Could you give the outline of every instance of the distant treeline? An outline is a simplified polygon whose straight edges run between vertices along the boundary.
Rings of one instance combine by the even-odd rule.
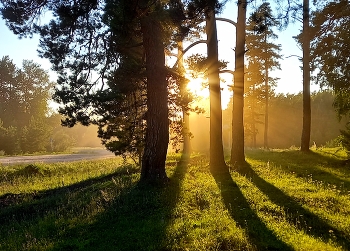
[[[273,95],[269,102],[269,117],[268,144],[270,148],[289,148],[293,146],[300,147],[302,127],[302,93],[297,94],[283,94]],[[339,146],[338,138],[340,134],[340,129],[345,129],[346,120],[339,121],[337,114],[333,106],[334,96],[333,91],[324,90],[311,94],[312,106],[311,147],[314,143],[317,147],[322,146]],[[245,105],[245,147],[263,147],[264,143],[264,106],[262,104],[255,107],[255,124],[256,144],[253,143],[253,133],[251,129],[252,122],[249,115],[251,107]],[[209,148],[209,119],[202,115],[193,114],[190,119],[191,123],[190,129],[193,134],[192,145],[193,150],[198,151],[207,151]],[[230,149],[232,140],[231,135],[232,102],[223,113],[223,136],[224,146],[227,150]]]
[[[44,152],[61,152],[72,146],[95,146],[100,145],[100,141],[97,137],[97,127],[87,127],[79,126],[72,128],[65,128],[61,126],[61,116],[50,111],[49,105],[52,88],[54,84],[50,82],[48,74],[37,64],[32,61],[24,60],[22,68],[18,68],[7,55],[0,60],[0,150],[1,154],[14,154]]]

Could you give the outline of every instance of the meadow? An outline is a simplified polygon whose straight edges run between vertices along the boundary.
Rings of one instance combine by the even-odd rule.
[[[147,186],[138,183],[140,171],[138,167],[124,162],[119,158],[101,160],[66,163],[21,165],[15,166],[0,166],[0,251],[33,250],[104,250],[276,250],[350,250],[350,167],[345,161],[345,153],[340,149],[332,149],[320,148],[306,155],[296,150],[246,150],[247,163],[243,166],[233,166],[227,174],[211,174],[208,165],[208,160],[204,155],[194,154],[189,161],[182,160],[180,155],[169,155],[167,161],[167,171],[171,181],[163,186]]]

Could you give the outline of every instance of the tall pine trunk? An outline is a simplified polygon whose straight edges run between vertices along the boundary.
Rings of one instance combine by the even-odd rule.
[[[210,168],[212,172],[223,172],[228,170],[224,160],[223,144],[222,139],[222,120],[221,97],[220,81],[219,74],[218,51],[217,33],[215,16],[214,7],[209,12],[206,17],[207,48],[208,58],[208,78],[209,82],[210,102]]]
[[[244,131],[243,118],[244,98],[243,100],[244,92],[244,65],[245,43],[245,37],[246,17],[246,13],[247,1],[243,0],[238,2],[238,16],[236,30],[236,38],[235,61],[234,88],[233,103],[232,135],[232,140],[231,157],[230,161],[233,165],[237,163],[239,164],[245,162],[244,143]]]
[[[147,122],[145,141],[145,146],[142,161],[141,178],[141,182],[164,182],[168,180],[165,170],[165,164],[169,139],[168,103],[168,96],[166,76],[164,47],[162,39],[163,32],[161,24],[154,12],[145,17],[142,21],[141,27],[143,35],[143,45],[145,50],[146,62],[147,90],[147,105],[146,124]]]
[[[311,129],[311,109],[310,86],[310,48],[309,25],[309,0],[303,0],[303,31],[302,35],[303,45],[303,124],[301,142],[301,151],[305,152],[309,152]]]

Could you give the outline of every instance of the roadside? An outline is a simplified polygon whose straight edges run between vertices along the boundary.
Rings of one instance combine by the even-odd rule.
[[[62,154],[48,155],[26,156],[18,156],[4,157],[0,158],[0,165],[11,165],[31,163],[47,163],[64,162],[68,162],[86,160],[109,158],[116,157],[113,153],[105,149],[101,148],[74,148],[72,154]]]

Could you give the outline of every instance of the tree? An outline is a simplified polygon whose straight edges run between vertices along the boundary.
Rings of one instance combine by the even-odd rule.
[[[335,106],[340,116],[346,116],[350,110],[350,96],[348,91],[350,75],[349,57],[350,49],[349,45],[350,25],[349,21],[350,9],[349,1],[344,0],[340,0],[342,1],[329,3],[321,9],[313,13],[312,18],[312,27],[310,28],[311,38],[311,53],[312,67],[317,73],[314,78],[315,82],[322,87],[326,86],[332,88],[335,93]]]
[[[48,143],[50,142],[50,133],[51,135],[50,129],[46,123],[45,122],[43,118],[35,118],[32,116],[30,120],[28,125],[22,128],[21,137],[20,143],[22,152],[30,153],[37,152],[42,152],[46,151]]]
[[[188,104],[186,105],[187,104],[181,106],[182,114],[182,134],[183,146],[182,153],[185,159],[190,157],[191,153],[190,131],[189,114]],[[178,50],[177,58],[178,64],[178,70],[182,77],[184,77],[185,70],[183,62],[184,62],[183,56],[184,52],[183,46],[183,42],[182,40],[177,42]],[[187,81],[182,81],[180,88],[181,95],[182,95],[184,99],[188,98],[189,94],[186,87],[187,87]],[[189,102],[184,102],[187,103]]]
[[[346,0],[342,0],[335,2],[331,2],[327,4],[322,8],[313,13],[312,20],[312,25],[310,29],[312,35],[311,38],[311,55],[312,65],[317,74],[314,81],[322,86],[328,86],[334,90],[335,96],[334,105],[340,118],[348,115],[350,110],[350,99],[349,86],[350,72],[349,59],[350,49],[349,45],[350,29],[350,24],[349,20],[350,12],[350,3]],[[349,128],[342,131],[343,137],[343,146],[349,150]]]
[[[165,59],[164,50],[171,40],[171,36],[180,29],[184,33],[187,29],[176,28],[185,17],[180,1],[138,1],[134,0],[106,1],[85,0],[80,2],[72,1],[29,2],[15,1],[11,2],[3,1],[4,7],[2,11],[3,16],[14,33],[23,36],[28,36],[37,31],[41,36],[41,56],[48,58],[59,75],[58,84],[55,94],[55,99],[65,105],[60,111],[66,118],[63,123],[68,126],[74,126],[77,122],[84,125],[97,124],[100,128],[100,134],[111,149],[126,146],[130,137],[120,137],[121,132],[129,132],[141,125],[145,130],[141,137],[143,149],[141,176],[141,181],[162,182],[167,181],[165,170],[165,160],[169,141],[168,98],[167,78],[173,73],[165,68]],[[49,24],[39,26],[35,20],[46,11],[51,11],[54,17]],[[130,104],[136,104],[132,100],[137,101],[138,107],[137,116],[133,116],[135,109],[125,109]],[[130,140],[134,145],[133,150],[139,147],[137,140]],[[204,1],[203,6],[208,3]]]
[[[262,89],[263,79],[264,81],[264,75],[262,71],[263,67],[260,61],[255,60],[249,62],[246,68],[245,81],[245,88],[244,115],[244,122],[245,124],[244,129],[245,133],[245,137],[251,139],[251,146],[255,148],[257,146],[257,142],[256,137],[258,133],[257,124],[261,124],[263,123],[259,118],[264,114],[262,109],[264,101],[264,97]],[[247,40],[248,42],[248,35]]]
[[[268,134],[269,100],[271,89],[275,84],[276,80],[269,77],[269,71],[275,69],[280,69],[280,65],[278,61],[281,57],[280,53],[281,49],[281,45],[277,45],[269,41],[277,38],[278,36],[273,32],[273,28],[280,25],[278,21],[273,17],[271,8],[269,3],[264,3],[258,7],[256,11],[254,11],[248,21],[247,30],[247,52],[246,54],[250,63],[255,63],[256,67],[254,67],[256,71],[264,72],[262,77],[265,86],[261,86],[261,91],[264,97],[265,113],[264,126],[264,147],[268,149]]]
[[[244,102],[243,98],[244,94],[244,61],[245,53],[246,19],[247,1],[243,0],[244,1],[238,1],[238,16],[236,30],[236,38],[235,61],[234,86],[233,104],[232,127],[232,141],[231,156],[230,160],[231,164],[240,164],[245,162],[244,145],[244,135],[243,112]]]
[[[0,150],[5,152],[5,154],[9,154],[11,155],[20,152],[20,147],[18,135],[18,131],[17,127],[11,126],[6,127],[6,129],[3,125],[3,123],[0,119]]]
[[[18,117],[19,112],[17,109],[19,108],[18,105],[20,103],[19,98],[17,94],[18,85],[19,71],[16,66],[8,56],[6,56],[1,59],[0,64],[0,117],[2,121],[4,128],[15,124]]]
[[[311,125],[311,101],[310,94],[311,96],[310,89],[310,47],[309,24],[309,0],[303,0],[303,26],[302,37],[303,59],[303,127],[301,141],[301,152],[308,152],[310,147]]]
[[[222,121],[221,98],[220,80],[219,73],[218,48],[215,14],[214,6],[210,7],[206,16],[207,49],[207,57],[208,75],[210,102],[210,167],[212,172],[223,172],[227,171],[227,167],[225,163],[224,158],[222,138]]]
[[[50,130],[45,124],[46,116],[48,109],[48,102],[49,96],[52,86],[47,73],[37,64],[32,61],[24,60],[22,69],[17,68],[7,56],[0,61],[0,94],[1,92],[0,116],[3,130],[2,135],[3,139],[0,144],[0,149],[4,150],[6,154],[12,154],[22,152],[29,152],[44,151],[48,140],[48,134]]]
[[[24,60],[23,62],[22,69],[17,68],[15,64],[14,65],[7,55],[0,62],[0,84],[1,82],[0,91],[1,105],[0,117],[3,121],[5,126],[11,125],[22,126],[27,125],[32,116],[37,117],[44,117],[48,110],[47,102],[48,102],[50,91],[53,85],[50,81],[48,73],[37,64],[32,61]]]

